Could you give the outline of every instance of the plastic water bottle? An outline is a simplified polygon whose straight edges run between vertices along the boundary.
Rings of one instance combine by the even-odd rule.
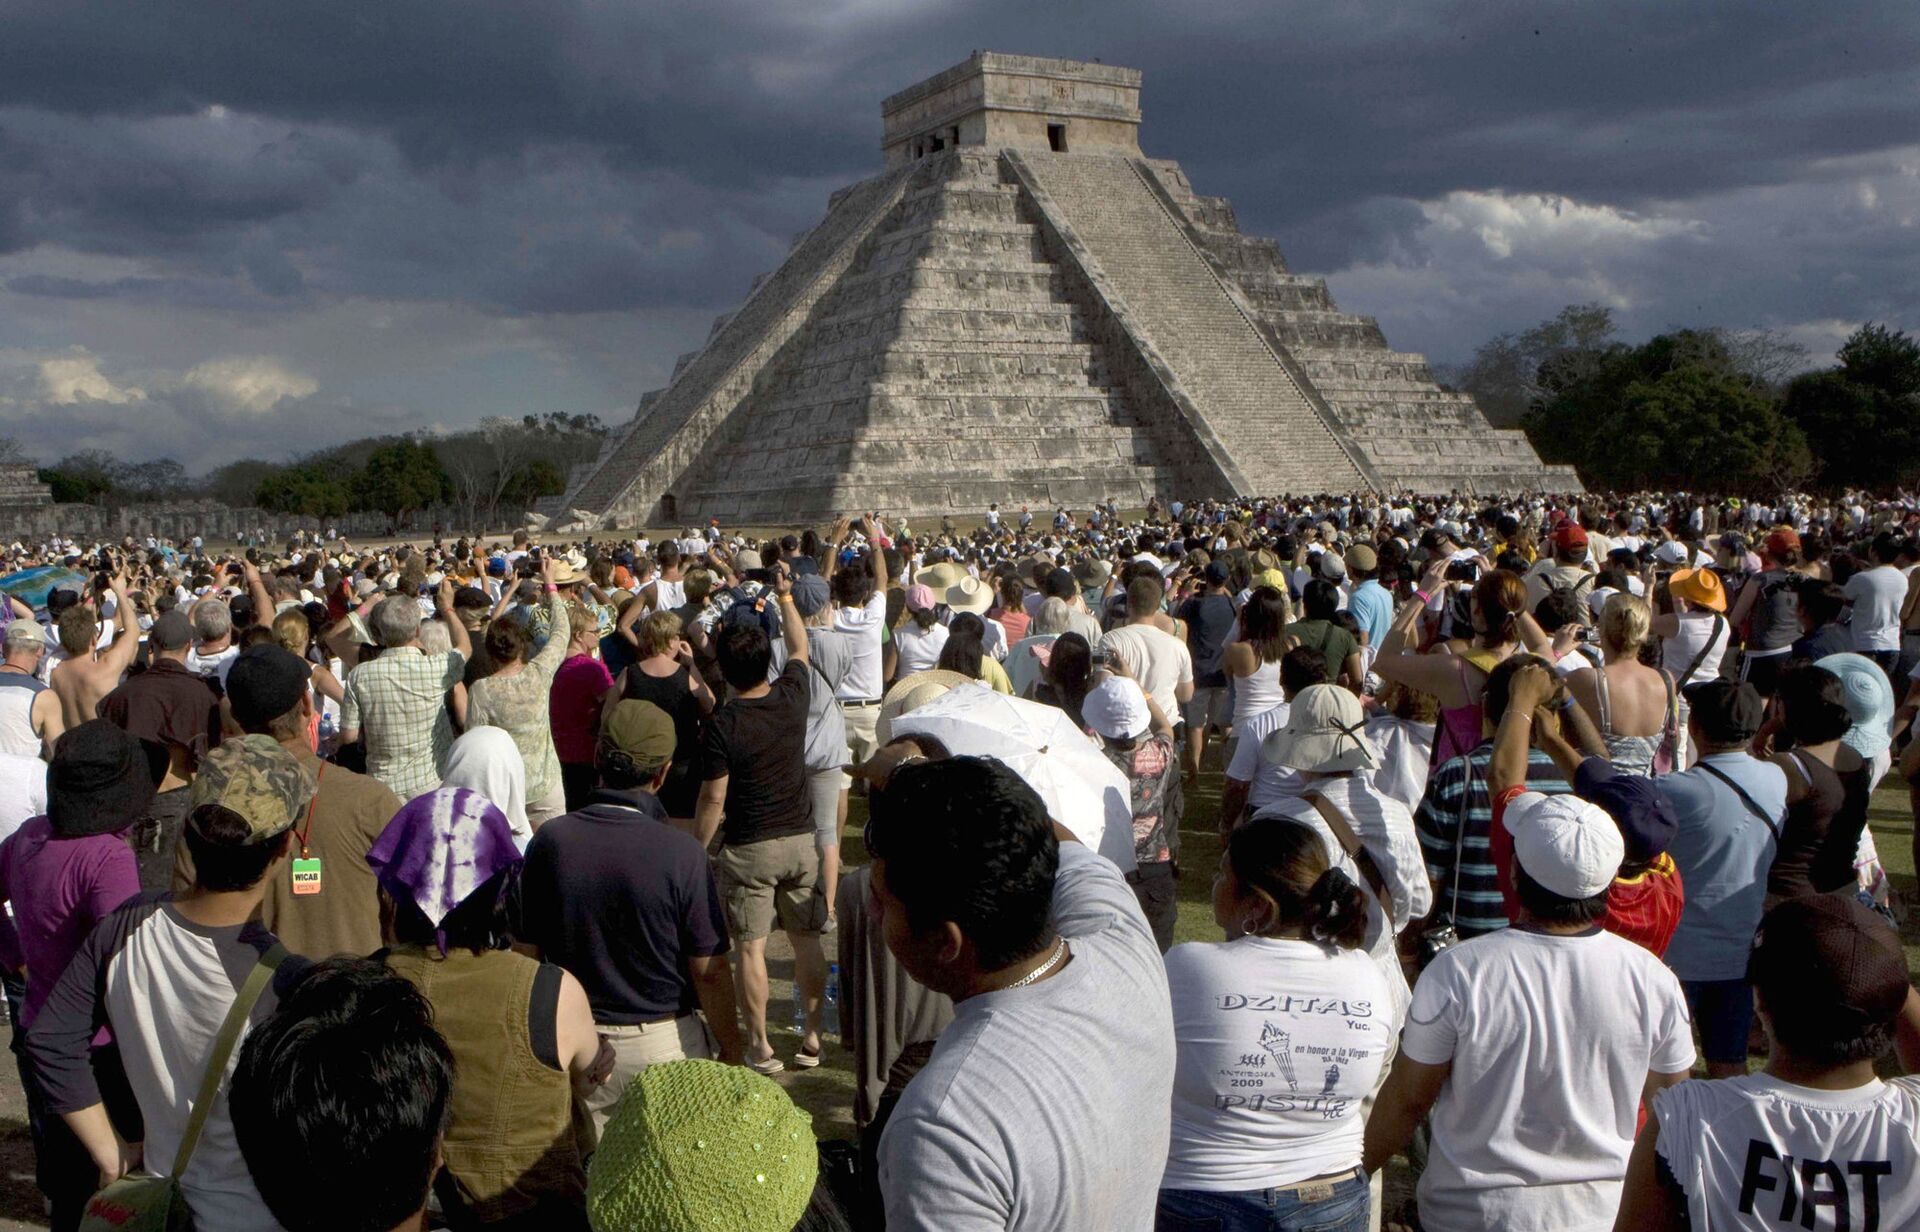
[[[823,1037],[832,1036],[836,1037],[841,1033],[838,1010],[839,990],[839,971],[837,963],[829,964],[828,978],[825,986],[822,1010],[821,1032]],[[793,1031],[798,1036],[805,1037],[807,1028],[803,997],[796,983],[793,996]]]

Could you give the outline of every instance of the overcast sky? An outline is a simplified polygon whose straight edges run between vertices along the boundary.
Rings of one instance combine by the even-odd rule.
[[[1145,151],[1180,161],[1199,192],[1231,197],[1245,231],[1277,237],[1295,270],[1325,274],[1342,308],[1378,315],[1393,346],[1456,362],[1492,334],[1527,327],[1572,302],[1606,302],[1631,336],[1678,324],[1782,328],[1822,359],[1863,319],[1920,330],[1920,3],[1499,2],[1043,0],[768,0],[764,3],[494,0],[178,0],[77,4],[0,0],[0,427],[45,460],[93,446],[133,459],[172,454],[197,472],[241,456],[279,458],[355,436],[557,409],[620,420],[823,212],[830,192],[878,170],[879,99],[980,49],[1098,59],[1142,68]]]

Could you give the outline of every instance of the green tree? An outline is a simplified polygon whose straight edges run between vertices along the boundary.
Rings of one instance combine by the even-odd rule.
[[[1471,361],[1446,375],[1450,386],[1471,394],[1495,426],[1516,426],[1530,410],[1543,406],[1547,391],[1542,374],[1556,374],[1561,382],[1591,371],[1611,342],[1616,332],[1610,308],[1597,304],[1569,305],[1553,318],[1517,334],[1501,334],[1479,347]]]
[[[194,488],[182,463],[172,458],[161,458],[145,462],[120,464],[114,470],[115,487],[137,501],[161,501],[179,498]]]
[[[507,486],[504,497],[511,505],[530,506],[541,497],[560,494],[565,491],[565,477],[555,465],[540,458],[524,466],[514,473]]]
[[[117,487],[116,478],[120,464],[112,455],[102,450],[87,450],[66,457],[39,472],[40,481],[49,484],[55,502],[104,504]]]
[[[1783,405],[1784,414],[1806,436],[1816,457],[1818,482],[1832,489],[1851,486],[1884,489],[1920,481],[1920,344],[1903,332],[1870,323],[1855,331],[1837,351],[1838,366],[1797,377],[1789,384]]]
[[[255,504],[262,486],[289,468],[285,465],[260,459],[243,459],[223,465],[210,472],[201,484],[210,498],[232,507],[241,507]]]
[[[449,487],[447,475],[433,449],[424,442],[402,439],[380,448],[370,455],[364,468],[354,477],[351,487],[353,501],[358,508],[383,512],[393,524],[400,522],[406,514],[429,506],[446,498]]]
[[[1742,371],[1722,340],[1710,331],[1684,330],[1656,337],[1637,347],[1614,343],[1587,363],[1542,366],[1542,403],[1525,418],[1527,432],[1546,461],[1572,463],[1590,485],[1606,488],[1676,487],[1711,490],[1796,483],[1812,468],[1804,436],[1780,414],[1762,382]]]
[[[347,512],[351,497],[349,488],[324,467],[312,464],[279,468],[259,483],[249,500],[267,511],[321,518],[337,517]]]

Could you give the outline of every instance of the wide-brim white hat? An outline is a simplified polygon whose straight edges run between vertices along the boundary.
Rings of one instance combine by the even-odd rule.
[[[1377,767],[1379,760],[1377,749],[1364,731],[1365,717],[1358,698],[1349,690],[1337,685],[1319,684],[1303,690],[1291,702],[1286,724],[1266,737],[1262,746],[1262,757],[1273,764],[1308,773],[1336,773]]]

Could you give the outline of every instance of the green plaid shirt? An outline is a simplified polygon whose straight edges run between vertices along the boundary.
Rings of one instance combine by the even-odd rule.
[[[428,656],[413,646],[383,650],[377,659],[354,668],[345,680],[340,723],[342,730],[360,729],[367,751],[367,772],[404,801],[437,788],[454,737],[446,702],[450,690],[463,679],[465,660],[456,650]]]

